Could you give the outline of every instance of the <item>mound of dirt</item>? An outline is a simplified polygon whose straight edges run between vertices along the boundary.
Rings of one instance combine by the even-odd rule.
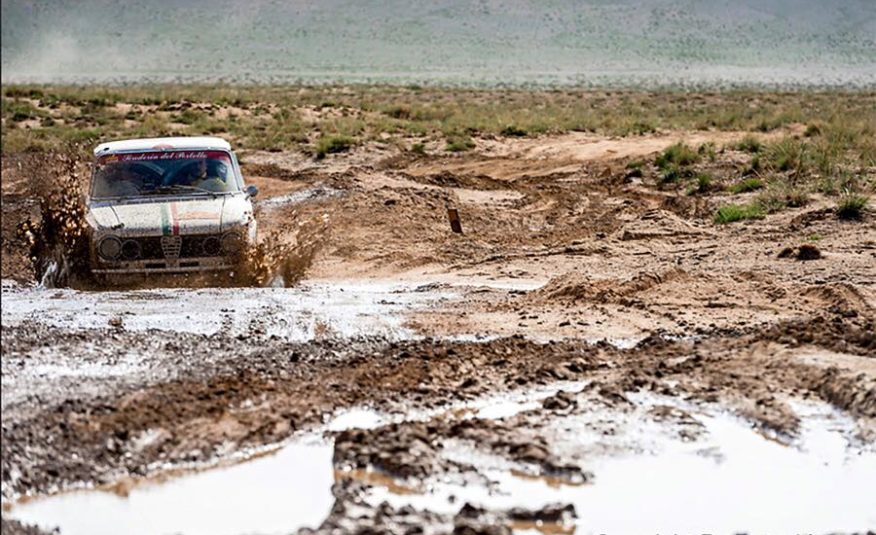
[[[658,238],[697,236],[704,234],[705,230],[698,228],[671,212],[664,210],[649,210],[633,221],[626,223],[617,234],[620,240],[642,240]]]
[[[509,186],[504,182],[483,174],[457,174],[450,171],[443,171],[441,172],[418,177],[405,174],[405,178],[440,187],[459,188],[490,190],[506,189]]]
[[[787,247],[781,250],[777,256],[779,258],[785,259],[786,258],[794,258],[803,261],[816,260],[822,258],[822,253],[818,248],[810,244],[804,244],[797,248]]]
[[[684,269],[674,268],[659,272],[643,271],[628,280],[606,279],[593,279],[587,275],[576,272],[571,272],[552,279],[544,286],[531,292],[531,298],[538,302],[567,301],[593,301],[603,303],[615,303],[624,302],[642,293],[669,282],[689,280],[690,276]]]
[[[859,316],[865,317],[874,315],[874,306],[859,289],[852,284],[841,282],[809,286],[800,293],[804,296],[815,299],[821,302],[827,311],[845,316]]]

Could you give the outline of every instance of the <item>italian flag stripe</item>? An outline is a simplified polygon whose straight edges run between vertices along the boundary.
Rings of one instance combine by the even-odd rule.
[[[170,216],[169,218],[168,208],[167,204],[160,204],[160,211],[162,234],[166,236],[171,235]]]
[[[180,229],[179,221],[178,216],[178,211],[176,203],[171,203],[170,207],[172,228],[172,234],[175,236],[179,235]]]

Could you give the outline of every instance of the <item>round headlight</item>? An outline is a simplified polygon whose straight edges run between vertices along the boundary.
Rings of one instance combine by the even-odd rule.
[[[226,254],[236,254],[241,252],[243,247],[243,241],[240,235],[235,232],[228,232],[223,236],[221,241],[222,251]]]
[[[122,245],[121,251],[122,255],[125,260],[134,260],[138,259],[141,255],[141,247],[138,241],[132,240],[126,240]]]
[[[219,238],[214,236],[211,236],[204,239],[202,243],[202,249],[205,256],[214,256],[218,255],[221,251],[222,245]]]
[[[110,236],[102,239],[98,245],[98,254],[103,258],[107,260],[114,260],[118,258],[122,250],[122,243],[116,236]]]

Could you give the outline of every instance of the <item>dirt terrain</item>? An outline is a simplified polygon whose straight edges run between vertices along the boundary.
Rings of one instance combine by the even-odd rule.
[[[724,204],[749,202],[764,191],[729,191],[752,156],[736,144],[753,136],[764,143],[803,134],[801,124],[766,133],[665,131],[621,138],[578,132],[520,138],[485,136],[468,152],[410,151],[371,142],[318,159],[296,152],[242,151],[244,178],[259,187],[258,218],[264,235],[308,227],[315,257],[292,267],[302,279],[298,287],[194,290],[81,291],[38,287],[17,227],[38,212],[38,200],[9,157],[3,167],[2,485],[5,532],[25,532],[16,514],[32,497],[93,485],[126,496],[145,484],[257,456],[307,433],[320,433],[333,447],[332,505],[320,522],[302,527],[290,517],[287,532],[493,533],[535,529],[548,534],[600,528],[573,494],[611,479],[599,459],[651,452],[649,429],[670,443],[727,446],[711,423],[727,417],[784,450],[805,449],[814,422],[823,417],[843,424],[844,452],[873,468],[876,417],[876,217],[870,208],[852,220],[838,218],[833,199],[818,193],[757,218],[719,225],[713,215]],[[843,486],[853,499],[832,518],[799,517],[817,532],[868,532],[876,502],[850,477]],[[677,143],[712,153],[685,164],[689,173],[709,173],[715,180],[694,192],[689,183],[664,180],[658,158]],[[690,513],[687,524],[661,524],[657,512],[637,528],[682,525],[705,532],[763,532],[757,518],[737,515],[743,524],[716,523],[721,515]],[[556,493],[548,501],[502,502],[505,474]],[[337,423],[338,415],[365,409],[381,418],[367,425]],[[451,232],[447,208],[458,209],[463,233]],[[488,409],[509,403],[517,408],[492,416]],[[859,170],[862,182],[876,178],[873,167]],[[493,488],[480,499],[464,489]]]

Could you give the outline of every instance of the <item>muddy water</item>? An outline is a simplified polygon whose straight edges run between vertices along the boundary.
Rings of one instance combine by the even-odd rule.
[[[866,530],[876,525],[876,495],[871,490],[876,474],[876,449],[853,446],[854,423],[823,404],[796,405],[804,426],[800,437],[788,444],[760,434],[743,421],[719,411],[699,410],[694,417],[704,436],[693,439],[673,435],[673,426],[656,426],[646,420],[646,410],[662,403],[677,404],[672,400],[639,400],[639,409],[633,417],[596,411],[587,417],[591,424],[597,420],[626,421],[611,440],[617,448],[605,448],[598,430],[572,417],[556,422],[568,432],[551,445],[557,450],[578,451],[581,463],[595,474],[594,483],[580,484],[551,477],[532,476],[503,460],[464,445],[448,448],[448,457],[461,462],[474,462],[490,482],[489,486],[449,484],[435,480],[426,494],[395,493],[386,488],[374,487],[368,500],[375,504],[386,501],[397,507],[407,505],[453,515],[465,501],[488,509],[505,510],[514,507],[537,508],[553,503],[573,503],[578,518],[561,527],[583,533],[798,533]]]
[[[344,283],[308,282],[293,288],[248,288],[158,289],[127,291],[87,292],[68,289],[51,289],[4,285],[2,291],[3,306],[2,321],[7,326],[32,321],[72,329],[105,328],[110,325],[131,330],[156,330],[205,334],[223,333],[234,335],[264,334],[294,341],[307,341],[320,337],[350,338],[360,336],[377,336],[392,339],[411,338],[416,334],[404,326],[404,313],[410,309],[453,297],[451,292],[413,292],[413,287],[389,282],[373,281]]]
[[[332,447],[328,442],[312,439],[288,445],[273,455],[264,456],[243,464],[201,472],[164,483],[143,484],[133,488],[126,497],[108,491],[77,491],[42,500],[35,500],[15,507],[9,516],[49,529],[58,525],[64,535],[140,534],[147,535],[174,533],[212,535],[249,533],[272,534],[288,533],[298,528],[319,526],[334,502],[330,489],[333,482]]]
[[[446,442],[447,457],[476,467],[490,484],[429,481],[410,487],[366,471],[336,471],[332,464],[332,443],[317,432],[299,437],[276,452],[241,464],[134,487],[126,497],[103,491],[79,491],[12,506],[8,516],[47,527],[60,526],[63,534],[140,533],[280,533],[319,524],[332,505],[331,486],[338,478],[355,478],[374,485],[365,497],[375,505],[384,502],[453,515],[465,501],[496,511],[518,506],[536,508],[551,503],[573,503],[578,517],[554,528],[582,533],[624,533],[667,532],[690,533],[786,533],[866,530],[876,524],[876,495],[869,491],[876,473],[876,449],[854,443],[855,423],[822,403],[794,403],[803,427],[799,437],[784,441],[758,433],[746,422],[713,407],[696,407],[664,397],[642,395],[634,397],[635,410],[623,414],[604,408],[556,419],[553,448],[575,457],[595,474],[594,482],[585,484],[529,474],[526,468],[479,450],[476,445]],[[504,418],[527,410],[554,387],[537,391],[485,398],[448,411],[460,417]],[[336,414],[321,430],[336,431],[357,427],[373,428],[398,419],[364,407]],[[680,423],[656,423],[648,415],[657,406],[670,406],[691,416]],[[618,422],[614,436],[605,437],[599,430],[598,421]],[[679,435],[681,427],[697,432]]]

